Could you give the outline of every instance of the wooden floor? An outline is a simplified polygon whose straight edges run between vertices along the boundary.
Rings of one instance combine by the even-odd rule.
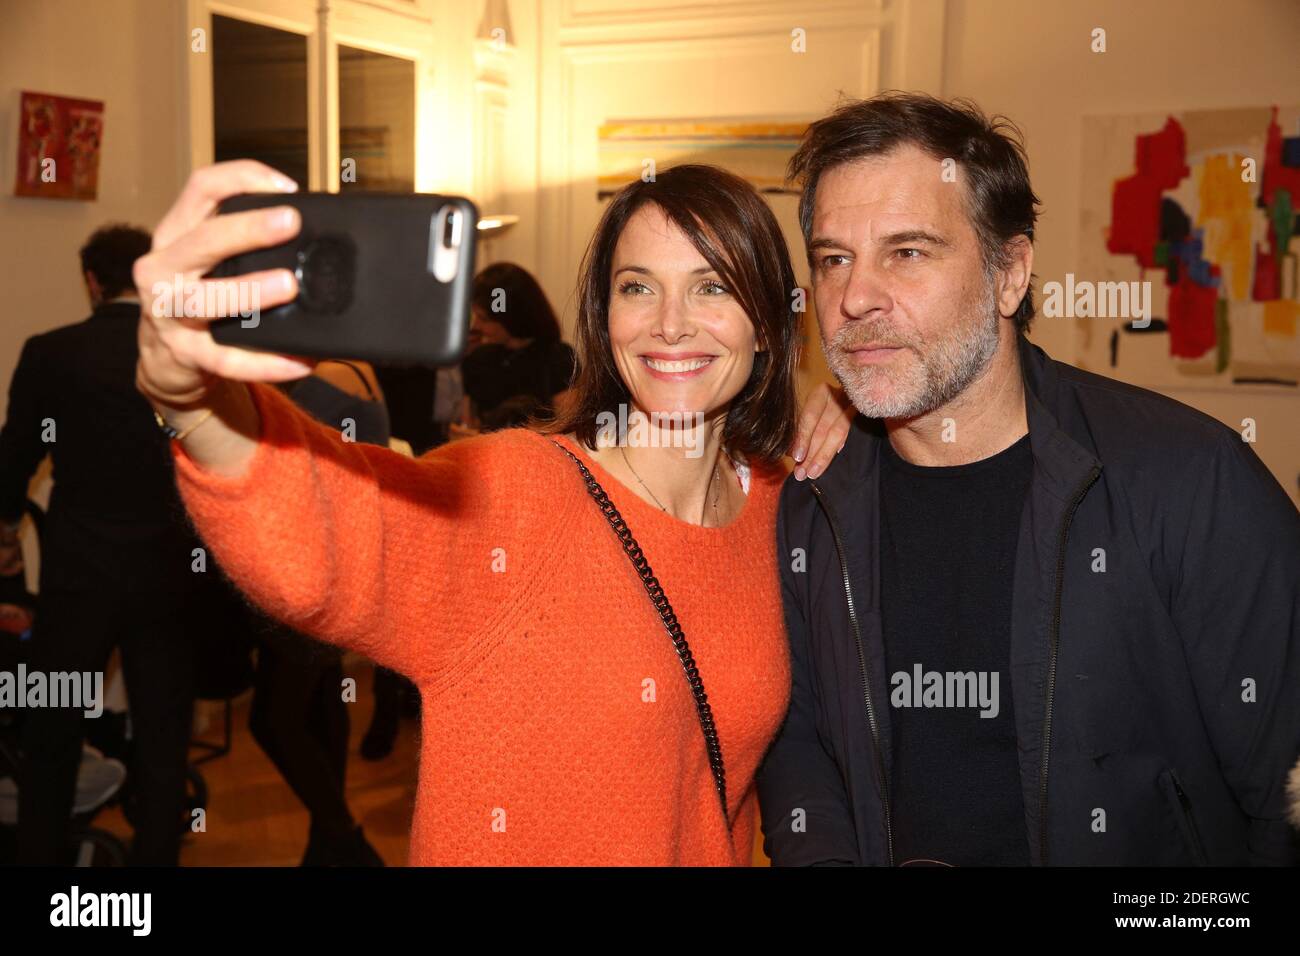
[[[233,708],[233,743],[229,754],[203,763],[200,768],[209,789],[205,832],[187,834],[181,853],[181,866],[298,866],[307,843],[309,815],[247,730],[251,691],[236,699]],[[345,659],[345,675],[357,679],[358,701],[349,705],[351,738],[346,790],[351,811],[387,865],[400,866],[406,864],[415,794],[419,741],[418,721],[403,718],[393,753],[382,761],[371,763],[360,758],[359,747],[370,720],[373,702],[371,691],[372,669],[370,664],[349,654]],[[94,823],[129,842],[132,830],[116,807],[97,815]],[[217,704],[200,704],[210,723],[201,736],[218,741],[224,712]],[[757,838],[752,861],[757,865],[769,865]]]
[[[310,816],[247,730],[251,691],[235,700],[233,744],[229,754],[203,763],[200,768],[209,789],[205,832],[188,834],[181,851],[182,866],[298,866],[306,845]],[[351,739],[347,778],[349,808],[388,866],[406,864],[410,823],[414,805],[419,739],[418,721],[403,719],[394,752],[381,762],[363,761],[358,751],[372,712],[371,665],[348,656],[344,674],[357,680],[357,701],[349,705]],[[116,807],[99,815],[94,823],[128,840],[132,831]],[[203,738],[219,740],[222,712],[219,705],[202,704],[203,712],[210,716]]]

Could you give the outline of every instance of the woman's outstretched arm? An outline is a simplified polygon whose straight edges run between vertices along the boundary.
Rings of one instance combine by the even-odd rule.
[[[428,678],[454,669],[485,630],[490,614],[511,607],[549,556],[564,552],[559,542],[543,543],[546,527],[561,528],[520,497],[514,475],[539,472],[535,458],[546,450],[518,435],[457,443],[415,460],[379,446],[347,441],[340,432],[309,417],[274,387],[256,384],[229,388],[246,396],[261,427],[253,451],[238,474],[221,474],[192,459],[181,444],[173,445],[178,487],[193,525],[226,573],[258,607],[294,629],[358,651],[402,673]]]
[[[255,603],[294,629],[361,651],[396,670],[427,677],[455,667],[470,642],[485,629],[484,607],[506,606],[547,548],[517,545],[522,524],[539,519],[511,486],[515,453],[498,439],[414,461],[383,448],[355,443],[309,417],[269,383],[297,379],[311,373],[311,362],[218,345],[209,332],[209,321],[223,316],[198,305],[240,302],[237,283],[256,283],[263,309],[292,300],[297,283],[286,269],[216,280],[202,278],[230,255],[286,241],[299,231],[297,212],[288,207],[216,216],[221,200],[243,192],[294,191],[294,184],[259,162],[237,161],[197,170],[155,232],[152,251],[136,263],[134,275],[142,303],[136,384],[177,437],[172,446],[180,491],[194,525],[225,571]],[[510,548],[509,574],[494,571],[493,552]]]

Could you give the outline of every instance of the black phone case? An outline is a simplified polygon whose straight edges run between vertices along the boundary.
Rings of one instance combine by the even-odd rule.
[[[230,277],[281,267],[298,275],[299,294],[295,301],[248,316],[232,317],[212,322],[212,336],[220,344],[318,358],[354,358],[383,364],[444,366],[458,363],[466,345],[475,257],[477,210],[468,199],[428,194],[301,193],[293,194],[250,194],[233,197],[220,204],[222,214],[290,204],[300,211],[303,228],[290,242],[225,259],[210,275]],[[441,210],[454,210],[462,215],[458,262],[453,275],[435,276],[431,254]]]

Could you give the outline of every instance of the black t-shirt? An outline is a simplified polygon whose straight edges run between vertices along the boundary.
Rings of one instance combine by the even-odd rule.
[[[881,565],[882,609],[894,759],[891,777],[896,862],[935,860],[952,865],[1029,865],[1009,668],[1012,592],[1019,525],[1033,464],[1027,436],[993,457],[963,466],[927,467],[906,463],[885,441],[881,477]]]

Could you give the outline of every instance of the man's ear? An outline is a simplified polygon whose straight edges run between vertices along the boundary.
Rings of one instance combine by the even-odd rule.
[[[103,298],[103,290],[99,281],[91,271],[85,269],[83,276],[89,296],[91,301],[92,307],[97,307]]]
[[[1022,300],[1028,291],[1032,276],[1034,253],[1032,244],[1027,236],[1019,235],[1008,241],[1004,246],[1004,252],[1007,262],[1006,267],[999,273],[998,288],[998,305],[999,313],[1004,319],[1014,316]]]

